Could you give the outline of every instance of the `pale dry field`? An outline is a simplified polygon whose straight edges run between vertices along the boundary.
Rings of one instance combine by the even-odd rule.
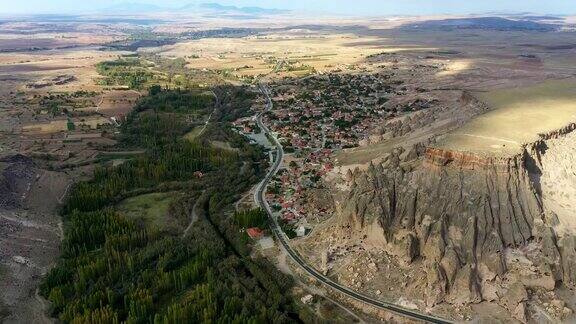
[[[310,32],[302,31],[297,33],[283,34],[271,34],[263,36],[228,39],[224,40],[212,38],[190,41],[164,47],[161,54],[167,57],[185,57],[189,67],[199,69],[229,70],[236,76],[250,76],[265,75],[278,72],[280,76],[297,76],[312,69],[321,72],[340,68],[344,69],[352,65],[360,63],[365,57],[383,51],[377,46],[363,45],[373,39],[348,34],[326,35]],[[287,65],[292,66],[293,72],[286,69]]]
[[[24,79],[28,79],[32,82],[55,77],[59,75],[73,75],[76,79],[76,81],[61,85],[57,85],[43,88],[37,91],[43,93],[51,91],[67,92],[82,91],[101,91],[102,87],[95,84],[94,80],[100,77],[96,71],[95,66],[99,62],[107,60],[113,60],[126,53],[122,52],[112,52],[100,51],[96,48],[90,48],[33,52],[19,53],[0,53],[0,77],[11,77],[18,76]],[[33,89],[23,89],[24,84],[20,89],[30,93],[35,92]]]
[[[66,34],[66,38],[61,34],[36,34],[29,36],[0,34],[0,50],[5,51],[24,51],[32,48],[53,49],[61,49],[69,47],[86,46],[95,45],[110,42],[117,38],[104,35],[76,34]]]
[[[93,106],[89,107],[75,109],[78,111],[98,113],[110,117],[116,117],[128,114],[137,103],[141,96],[141,93],[135,90],[107,90],[100,94],[99,94],[92,98]]]
[[[522,144],[536,141],[541,133],[546,133],[563,127],[572,122],[576,121],[576,80],[571,79],[567,80],[549,80],[534,86],[490,91],[478,94],[479,98],[495,109],[485,114],[479,116],[452,133],[447,135],[436,145],[441,148],[478,153],[487,153],[493,155],[505,155],[517,153],[520,149]]]

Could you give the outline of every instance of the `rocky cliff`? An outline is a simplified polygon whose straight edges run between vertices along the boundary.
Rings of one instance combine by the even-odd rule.
[[[348,175],[348,190],[338,198],[338,215],[333,228],[347,243],[361,243],[374,249],[382,249],[406,266],[417,260],[427,274],[424,293],[427,305],[431,306],[444,302],[459,305],[489,301],[498,303],[519,320],[524,321],[533,296],[553,291],[560,286],[573,287],[576,282],[576,258],[574,233],[557,236],[557,216],[548,212],[543,202],[540,180],[545,173],[543,161],[550,148],[547,141],[570,134],[576,127],[571,126],[556,132],[541,135],[541,140],[525,146],[521,154],[504,158],[483,157],[468,153],[429,148],[415,161],[408,163],[397,154],[391,154],[382,164],[372,165],[364,172],[357,171]],[[562,306],[554,310],[560,319],[572,312]],[[574,149],[563,158],[576,158]]]

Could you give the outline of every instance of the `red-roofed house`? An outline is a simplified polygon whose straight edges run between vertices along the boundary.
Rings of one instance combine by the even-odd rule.
[[[260,229],[256,227],[252,228],[248,228],[246,231],[250,238],[257,240],[255,239],[260,239],[263,235],[263,231]]]
[[[283,212],[282,219],[286,221],[291,221],[295,219],[295,215],[291,212],[285,212],[284,214]]]

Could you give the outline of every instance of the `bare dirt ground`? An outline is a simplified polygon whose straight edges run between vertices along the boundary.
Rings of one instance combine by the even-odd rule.
[[[0,272],[3,278],[0,282],[0,309],[4,315],[3,322],[8,323],[48,323],[52,321],[44,315],[47,309],[43,300],[37,294],[38,285],[42,277],[50,268],[59,254],[59,245],[63,235],[61,221],[55,214],[56,208],[60,203],[72,180],[65,174],[43,170],[35,166],[31,160],[2,162],[2,173],[0,177],[3,183],[7,183],[17,190],[10,192],[2,191],[2,197],[13,196],[10,202],[3,200],[4,204],[0,208]]]
[[[0,91],[0,130],[5,135],[0,141],[0,153],[23,153],[37,156],[41,155],[55,158],[63,163],[74,163],[93,158],[98,151],[87,146],[91,144],[108,145],[114,142],[100,136],[102,131],[97,129],[99,125],[108,125],[113,128],[114,122],[109,118],[124,116],[141,95],[135,91],[108,90],[96,83],[100,77],[95,68],[98,62],[115,59],[126,52],[105,52],[93,47],[16,53],[0,53],[0,78],[4,86]],[[68,118],[61,114],[53,115],[40,103],[43,98],[53,95],[71,94],[79,91],[90,93],[84,99],[86,107],[77,109],[83,114],[71,119],[75,126],[75,132],[69,132]]]
[[[111,116],[125,115],[132,110],[132,109],[141,95],[139,92],[132,90],[111,90],[113,91],[108,91],[102,94],[96,105],[96,109],[93,111],[99,112],[108,116],[113,117]],[[92,110],[92,108],[88,108]]]

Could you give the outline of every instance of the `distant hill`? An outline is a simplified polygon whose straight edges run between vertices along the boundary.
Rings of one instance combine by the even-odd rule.
[[[480,18],[464,18],[437,20],[433,20],[409,24],[403,26],[402,29],[417,30],[447,30],[470,29],[480,29],[506,31],[553,31],[559,29],[558,25],[542,23],[529,20],[515,20],[498,17],[482,17]]]
[[[539,16],[533,15],[535,16],[524,16],[520,19],[524,20],[541,22],[542,21],[548,21],[561,22],[565,20],[565,18],[564,17],[556,16]]]
[[[273,9],[257,7],[241,7],[225,5],[217,3],[201,3],[199,4],[193,3],[183,6],[175,8],[173,7],[164,7],[145,3],[131,2],[127,2],[109,7],[101,11],[112,14],[117,13],[145,13],[162,11],[163,12],[191,12],[200,13],[223,14],[236,14],[259,15],[268,15],[279,14],[289,12],[285,10]]]
[[[279,14],[287,12],[286,10],[275,9],[271,9],[258,7],[245,7],[229,6],[223,5],[216,3],[201,3],[198,7],[202,9],[214,11],[219,12],[240,13],[251,14]]]
[[[156,5],[144,3],[130,2],[121,3],[107,8],[104,11],[108,13],[119,13],[117,12],[126,13],[138,13],[153,12],[162,10],[166,9]]]

